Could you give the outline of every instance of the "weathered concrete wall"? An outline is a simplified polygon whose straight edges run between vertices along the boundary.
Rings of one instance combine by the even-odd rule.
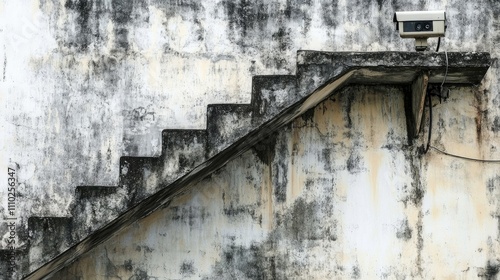
[[[305,279],[359,278],[366,279],[395,278],[416,278],[427,279],[493,277],[499,272],[498,213],[498,164],[474,162],[445,156],[433,152],[423,155],[420,145],[407,146],[403,90],[397,87],[349,87],[296,120],[274,136],[229,164],[191,190],[177,197],[168,207],[146,218],[92,251],[73,265],[57,274],[54,278],[81,277],[85,279],[105,279],[143,277],[147,279],[282,279],[286,278]],[[435,107],[435,145],[444,145],[448,150],[463,151],[463,145],[478,144],[476,135],[458,137],[463,131],[475,126],[477,113],[475,103],[479,89],[456,88],[447,102]],[[480,154],[462,152],[477,158]]]
[[[222,279],[310,278],[325,279],[350,276],[409,276],[418,274],[418,268],[415,264],[419,250],[419,231],[417,227],[419,212],[418,190],[413,185],[415,179],[419,180],[419,168],[411,165],[419,159],[406,144],[406,121],[404,111],[404,94],[400,88],[369,87],[349,88],[298,119],[268,140],[230,163],[215,174],[199,184],[191,191],[176,198],[169,207],[146,218],[130,229],[95,249],[86,257],[54,278],[64,278],[72,275],[86,279],[102,276],[126,278],[142,274],[163,279],[193,278]],[[398,173],[404,168],[416,171],[414,175],[402,176]],[[398,264],[402,254],[406,254],[406,265]]]
[[[257,74],[286,74],[295,72],[295,50],[310,49],[340,51],[413,50],[413,41],[400,39],[394,30],[392,16],[394,10],[447,9],[448,29],[444,47],[449,51],[489,51],[496,60],[484,84],[478,89],[455,89],[450,100],[436,107],[433,137],[436,146],[478,157],[499,158],[497,139],[499,131],[498,54],[500,4],[495,0],[471,1],[456,0],[452,1],[332,1],[216,2],[178,1],[166,3],[162,1],[6,1],[0,1],[0,127],[0,171],[15,163],[19,181],[18,213],[22,218],[21,226],[30,215],[67,216],[76,185],[115,185],[118,178],[118,160],[121,155],[158,155],[161,149],[160,130],[166,128],[201,128],[205,126],[205,108],[208,103],[244,103],[249,101],[251,76]],[[466,206],[473,210],[481,209],[481,221],[486,220],[473,236],[481,240],[489,234],[483,227],[496,225],[490,219],[497,216],[495,195],[498,182],[496,172],[484,164],[456,162],[438,155],[424,157],[423,161],[395,171],[382,164],[379,173],[386,177],[394,173],[403,178],[413,178],[415,168],[423,168],[423,180],[416,185],[426,194],[423,205],[431,213],[439,213],[433,223],[441,228],[442,239],[459,226],[464,225],[446,202],[461,201],[456,207]],[[366,158],[364,150],[347,158],[346,168],[364,169],[351,164],[358,158]],[[430,230],[418,240],[440,243],[439,235]],[[0,212],[5,215],[7,185],[0,188],[1,201]],[[479,254],[490,253],[495,256],[493,240],[480,248]],[[483,204],[476,201],[465,191],[469,189],[480,192]],[[431,216],[408,218],[408,223],[415,232],[415,219],[426,220]],[[363,141],[367,149],[377,147],[370,138]],[[463,192],[457,192],[452,181],[463,187]],[[7,182],[6,172],[1,172],[0,181]],[[450,227],[439,221],[450,217]],[[490,257],[491,269],[495,272],[496,262]],[[365,161],[365,171],[373,167],[369,161]],[[381,205],[388,204],[383,196],[379,196]],[[481,192],[485,187],[491,192],[487,195]],[[455,262],[461,257],[450,253]],[[2,236],[9,233],[1,226]],[[381,222],[384,216],[377,216],[376,222]],[[428,251],[427,256],[441,256]],[[464,178],[457,176],[461,171],[465,172]],[[335,177],[342,178],[344,170]],[[442,182],[449,187],[441,188]]]

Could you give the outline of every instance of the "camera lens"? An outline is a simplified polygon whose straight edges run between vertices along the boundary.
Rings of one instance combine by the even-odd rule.
[[[415,28],[417,31],[421,31],[422,29],[422,24],[421,23],[417,23],[415,27]]]
[[[425,26],[425,30],[429,30],[430,28],[430,24],[426,24]]]

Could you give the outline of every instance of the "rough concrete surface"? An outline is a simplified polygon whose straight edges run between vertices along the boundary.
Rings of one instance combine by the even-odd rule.
[[[209,159],[191,170],[172,183],[163,179],[165,170],[165,160],[170,161],[162,156],[158,158],[130,157],[121,157],[120,189],[125,195],[125,205],[116,207],[116,203],[110,203],[109,199],[119,193],[108,187],[78,187],[81,199],[76,200],[76,206],[73,216],[74,226],[67,225],[72,231],[76,244],[31,274],[28,279],[37,279],[45,275],[51,275],[96,246],[110,239],[117,233],[142,218],[161,208],[168,206],[176,195],[186,191],[200,181],[262,141],[280,128],[319,104],[331,94],[336,94],[346,85],[360,83],[374,84],[376,80],[384,80],[408,88],[410,83],[422,72],[429,72],[431,80],[445,73],[446,66],[438,64],[445,59],[441,54],[430,54],[381,52],[373,53],[341,53],[307,52],[308,59],[301,58],[297,78],[297,90],[292,92],[300,92],[303,98],[295,102],[295,94],[277,106],[287,108],[273,117],[266,113],[252,117],[259,107],[259,102],[267,98],[254,95],[264,92],[265,84],[258,83],[253,88],[252,104],[248,105],[227,104],[210,106],[208,120],[209,124],[206,131],[207,153]],[[479,83],[489,67],[489,53],[450,53],[448,72],[454,83]],[[349,65],[337,67],[333,61],[318,62],[318,57],[324,58],[332,56],[336,58],[335,62],[342,63],[349,61]],[[197,150],[185,143],[185,145],[169,147],[174,151]],[[136,200],[150,189],[157,189],[157,192],[141,201]],[[191,135],[193,140],[199,141],[197,131],[186,130],[185,136]],[[87,193],[96,193],[97,188],[102,188],[101,195],[89,200]],[[405,96],[404,113],[409,111],[408,92]],[[178,157],[179,165],[187,166],[185,157]],[[56,255],[62,250],[53,250],[52,255],[44,254],[46,259]],[[278,76],[274,76],[268,80],[275,79],[279,86],[283,80]],[[199,157],[189,154],[190,161],[198,161]],[[30,252],[40,250],[37,245],[28,249]],[[269,111],[273,112],[274,103],[269,103]],[[267,84],[269,90],[279,90],[280,86],[274,88]],[[258,125],[263,118],[270,121]],[[234,126],[235,130],[226,130],[227,126]],[[350,60],[359,59],[358,66]],[[329,81],[323,86],[318,81]],[[422,60],[435,61],[421,64]],[[78,242],[83,237],[90,233],[88,237]],[[315,91],[311,85],[319,86]],[[167,144],[165,154],[169,154]],[[121,209],[129,209],[121,214]],[[31,270],[37,267],[30,264]],[[470,63],[471,57],[477,58]],[[353,164],[350,157],[348,164]],[[86,188],[90,190],[83,192]]]
[[[494,62],[482,84],[476,87],[454,88],[443,104],[434,99],[433,145],[446,151],[479,158],[499,158],[498,139],[500,129],[498,61],[500,34],[500,4],[496,0],[390,1],[386,0],[368,1],[144,1],[36,0],[0,1],[0,170],[16,168],[18,198],[16,206],[18,247],[26,246],[28,217],[37,216],[68,217],[74,203],[76,185],[118,186],[121,156],[159,156],[162,150],[162,130],[168,128],[204,128],[208,103],[249,103],[253,75],[295,74],[296,68],[296,51],[301,48],[328,51],[348,51],[413,50],[413,41],[400,39],[394,29],[391,15],[397,10],[446,9],[448,28],[442,49],[450,51],[489,51]],[[490,164],[453,159],[433,151],[417,160],[406,158],[392,170],[386,165],[367,161],[370,149],[376,149],[377,133],[365,139],[347,131],[346,137],[361,148],[345,157],[345,170],[331,173],[337,179],[345,177],[344,172],[368,172],[377,166],[382,178],[396,173],[398,178],[422,178],[406,187],[419,190],[407,202],[422,203],[416,215],[397,208],[392,215],[398,216],[396,235],[399,239],[415,242],[420,263],[417,273],[404,268],[401,275],[424,275],[439,278],[456,275],[444,268],[459,268],[472,276],[493,277],[499,270],[497,237],[498,217],[496,189],[500,181],[496,169]],[[208,276],[236,270],[245,265],[270,268],[247,270],[255,278],[285,261],[283,256],[259,266],[263,254],[274,250],[256,247],[251,252],[239,245],[235,245],[232,255],[253,260],[246,264],[238,263],[237,257],[214,265]],[[322,214],[322,194],[317,197],[297,197],[297,205],[289,203],[282,215],[296,211]],[[344,277],[373,276],[366,260],[358,259],[344,267]],[[206,275],[196,261],[185,260],[175,270],[194,277]],[[279,203],[284,203],[287,183],[281,173],[275,173]],[[159,270],[140,268],[133,259],[134,277],[140,279]],[[0,189],[0,214],[6,217],[7,187],[5,183]],[[6,226],[0,225],[1,248],[7,248],[9,232]],[[300,239],[326,235],[322,230],[294,234]],[[313,251],[283,252],[289,262]],[[348,113],[347,124],[375,121],[373,116],[358,119]],[[365,234],[343,239],[342,246],[364,241]],[[293,223],[271,228],[267,233],[291,230]],[[380,195],[380,205],[391,204],[390,196]],[[414,258],[411,250],[400,256],[410,263]],[[385,215],[371,217],[375,223],[384,223]],[[0,171],[0,182],[7,182],[8,174]],[[367,213],[374,213],[377,207],[367,203]],[[369,187],[368,183],[360,179],[354,186]],[[292,264],[289,270],[275,275],[285,275],[296,268]],[[236,203],[227,211],[239,212]],[[422,143],[418,142],[408,149],[418,149]],[[355,220],[365,216],[356,212]],[[353,98],[348,107],[357,105]],[[437,41],[430,40],[431,49]]]
[[[391,87],[360,86],[347,88],[299,118],[263,143],[234,160],[187,192],[176,197],[168,207],[147,217],[98,247],[72,265],[55,275],[53,279],[80,277],[87,279],[133,278],[143,274],[146,279],[331,279],[335,278],[390,279],[470,278],[495,276],[497,270],[498,220],[494,213],[497,208],[492,196],[495,191],[498,165],[466,161],[431,152],[423,155],[420,145],[407,145],[404,105],[404,89]],[[455,88],[451,102],[459,100],[475,101],[474,90],[467,88]],[[463,115],[463,125],[475,125],[473,105],[469,104],[464,107],[472,112]],[[436,105],[436,111],[455,113],[448,104]],[[459,148],[461,143],[447,145],[448,149]],[[444,120],[438,116],[434,120],[435,126]],[[474,134],[464,142],[476,140]],[[474,183],[483,187],[471,187]]]

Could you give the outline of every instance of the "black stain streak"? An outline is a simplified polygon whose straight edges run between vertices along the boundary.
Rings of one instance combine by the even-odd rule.
[[[411,183],[411,188],[409,193],[403,201],[406,207],[410,201],[414,206],[420,206],[425,193],[421,180],[421,157],[423,153],[423,147],[407,146],[402,147],[406,161],[407,161],[409,170],[405,169],[405,172],[410,172],[412,180]]]
[[[115,84],[121,78],[115,75],[118,65],[119,59],[113,56],[101,56],[97,59],[89,61],[89,67],[92,74],[105,77],[105,81],[109,84]]]
[[[378,5],[379,10],[381,10],[384,5],[384,1],[386,0],[376,0]]]
[[[314,121],[315,109],[316,108],[311,108],[305,112],[300,116],[305,123],[306,123],[306,126],[313,126]]]
[[[262,162],[269,166],[272,162],[273,161],[275,156],[276,138],[276,133],[274,133],[267,138],[262,141],[258,143],[253,147],[252,146],[252,150]]]
[[[421,174],[421,159],[423,152],[423,147],[415,147],[415,144],[401,147],[408,165],[405,169],[405,173],[410,174],[411,178],[411,188],[406,196],[402,201],[406,208],[410,202],[412,204],[421,210],[422,205],[422,201],[425,194],[424,186],[422,185]],[[424,239],[422,234],[423,230],[423,214],[420,210],[417,222],[415,226],[417,249],[416,267],[420,276],[423,272],[422,261],[422,253],[424,246]],[[413,236],[413,229],[411,232],[411,236],[409,234],[405,234],[405,230],[403,230],[400,235],[403,239]],[[405,193],[408,186],[405,185]]]
[[[134,5],[132,1],[112,0],[112,7],[113,9],[112,18],[116,25],[114,30],[115,36],[116,47],[119,49],[123,49],[127,50],[129,48],[128,37],[128,25],[131,19],[131,16]]]
[[[397,238],[402,239],[406,241],[410,240],[412,237],[412,230],[409,226],[408,221],[406,218],[403,222],[401,222],[400,226],[398,229],[396,234]]]
[[[303,22],[303,28],[301,34],[306,35],[309,31],[312,20],[311,9],[309,8],[311,5],[311,0],[287,0],[285,9],[284,14],[288,20],[296,21],[299,22]]]
[[[214,265],[212,275],[203,277],[203,279],[254,279],[294,279],[307,268],[307,261],[290,260],[290,252],[294,250],[306,250],[311,247],[316,247],[315,243],[320,240],[333,242],[337,240],[336,231],[336,221],[329,222],[324,220],[326,216],[333,217],[331,199],[326,198],[321,202],[315,201],[309,202],[299,197],[285,214],[276,213],[274,217],[275,225],[274,229],[268,234],[268,238],[263,243],[253,243],[249,246],[234,245],[236,237],[229,237],[230,243],[224,248],[219,262]],[[276,250],[284,240],[291,242],[292,246],[289,251]]]
[[[390,151],[399,151],[400,148],[401,150],[401,147],[405,148],[404,141],[403,137],[398,136],[394,131],[395,130],[391,128],[387,134],[386,138],[387,140],[386,144],[382,145],[382,148],[386,149]]]
[[[346,123],[345,127],[351,129],[353,125],[352,122],[351,116],[352,105],[354,101],[354,95],[352,92],[348,92],[347,95],[347,99],[344,106],[344,103],[343,106],[343,111],[345,112],[344,121],[346,121]]]
[[[500,184],[500,175],[497,175],[489,179],[486,183],[486,188],[488,192],[489,202],[494,204],[497,200],[497,189],[499,188]],[[497,211],[493,216],[497,219],[497,234],[500,238],[500,214],[498,208]]]
[[[192,19],[185,15],[194,15],[203,13],[203,2],[196,0],[182,0],[172,1],[154,0],[155,3],[158,8],[162,9],[168,19],[169,18],[177,15],[182,17],[183,20],[187,20]],[[143,4],[146,6],[151,2],[147,0],[142,0],[146,3]]]
[[[495,118],[492,125],[491,130],[494,132],[500,132],[500,116],[495,116]]]
[[[291,30],[290,28],[280,27],[277,32],[273,33],[272,36],[273,42],[277,42],[278,49],[281,53],[286,51],[289,50],[292,44],[292,39]],[[282,57],[278,55],[273,58],[275,66],[279,69],[285,68],[288,63],[287,59]]]
[[[411,194],[411,199],[414,205],[420,205],[425,193],[424,192],[423,188],[419,185],[417,185],[417,186],[413,188],[413,192]]]
[[[185,168],[190,166],[190,159],[184,155],[182,154],[180,155],[179,156],[179,169],[184,170],[182,169],[186,169]]]
[[[285,220],[285,227],[288,228],[287,233],[291,235],[291,239],[296,241],[300,243],[309,240],[316,240],[321,239],[321,232],[319,227],[322,222],[317,218],[317,214],[319,211],[319,206],[317,202],[312,202],[308,203],[300,198],[295,201],[292,210]]]
[[[252,244],[249,248],[244,248],[246,247],[232,245],[224,250],[222,261],[217,264],[214,268],[215,277],[208,279],[215,279],[221,277],[231,279],[237,279],[237,276],[243,276],[247,279],[266,279],[265,270],[266,266],[270,265],[269,258],[264,255],[264,251],[258,246],[256,244]]]
[[[278,158],[279,159],[272,163],[272,174],[274,189],[274,195],[277,202],[281,203],[286,201],[286,195],[288,183],[288,161],[286,160],[288,156],[288,149],[286,141],[278,141],[276,148],[276,153]]]
[[[233,1],[227,0],[219,4],[225,13],[227,24],[227,32],[231,41],[241,49],[245,54],[263,45],[269,45],[269,49],[277,51],[265,52],[260,55],[260,59],[266,67],[281,69],[290,67],[288,58],[286,55],[292,48],[295,30],[290,27],[289,23],[295,21],[302,21],[301,17],[303,17],[305,29],[308,29],[310,24],[310,17],[306,16],[310,13],[303,5],[303,1],[288,1],[284,7],[276,3],[271,3],[261,0],[256,1],[242,0]]]
[[[225,216],[234,217],[239,215],[248,213],[249,214],[256,219],[258,218],[256,217],[255,216],[255,206],[234,206],[234,204],[232,201],[229,206],[230,207],[224,207],[223,211]]]
[[[113,13],[112,17],[115,22],[121,24],[125,24],[129,22],[131,18],[131,15],[133,7],[133,2],[131,1],[112,0]]]
[[[490,279],[494,279],[498,278],[496,277],[500,270],[500,265],[493,261],[488,260],[487,263],[486,267],[479,270],[478,275],[478,277],[484,278],[489,280]]]
[[[193,261],[185,261],[181,264],[179,273],[185,277],[191,276],[194,275],[196,270],[193,264]]]
[[[89,20],[90,14],[92,10],[93,4],[93,0],[67,0],[65,3],[65,8],[76,11],[78,15],[76,21],[78,26],[78,30],[76,35],[77,41],[76,43],[78,48],[82,51],[86,51],[91,41],[91,30],[89,26]]]
[[[191,227],[197,225],[199,226],[206,218],[210,216],[210,214],[206,212],[207,211],[203,208],[190,206],[188,207],[173,207],[171,208],[173,213],[172,218],[172,220],[177,221],[184,223],[186,223]]]
[[[307,179],[305,185],[306,190],[311,190],[311,188],[313,188],[315,184],[314,185],[315,181],[311,179]]]
[[[4,44],[4,56],[3,71],[3,75],[2,77],[4,83],[6,79],[6,75],[7,61],[6,48]]]
[[[325,1],[321,3],[321,14],[323,22],[327,28],[332,28],[332,29],[336,28],[338,24],[337,19],[339,17],[338,8],[338,3],[337,1],[333,1],[329,2]]]
[[[124,268],[128,271],[132,271],[133,269],[133,265],[132,260],[126,260],[124,263]]]
[[[247,37],[251,31],[255,28],[255,24],[259,26],[261,31],[265,27],[265,23],[269,18],[269,14],[265,13],[265,8],[263,3],[261,3],[245,0],[238,1],[224,1],[223,4],[224,7],[229,20],[228,19],[229,30],[235,35],[236,32],[241,34],[243,38]],[[238,43],[243,44],[242,39]]]
[[[140,269],[136,269],[133,276],[130,277],[129,280],[145,280],[156,279],[156,277],[150,277],[146,271]]]
[[[478,143],[481,143],[482,139],[482,132],[483,118],[486,119],[488,111],[484,109],[483,108],[483,97],[482,92],[475,90],[474,93],[475,102],[474,106],[476,107],[476,115],[474,119],[475,119],[476,127],[476,139]]]
[[[422,253],[424,246],[424,241],[422,233],[423,231],[423,216],[422,212],[420,212],[418,217],[417,226],[417,251],[418,249],[416,264],[417,267],[420,275],[422,275],[423,271],[422,262]]]
[[[356,148],[354,148],[351,152],[346,164],[348,171],[352,174],[359,173],[361,170],[362,172],[362,158]]]
[[[118,272],[117,274],[118,269],[117,268],[109,258],[108,255],[107,249],[105,247],[105,268],[105,272],[107,277],[118,277]]]
[[[489,191],[490,195],[498,188],[496,187],[500,186],[500,175],[498,175],[492,178],[488,179],[486,186],[487,186],[487,190]]]
[[[360,279],[361,277],[361,272],[358,266],[353,266],[351,276],[352,274],[352,279]]]

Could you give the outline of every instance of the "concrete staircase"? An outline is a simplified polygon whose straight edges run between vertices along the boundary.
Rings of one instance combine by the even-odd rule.
[[[335,53],[300,51],[297,56],[297,75],[265,76],[253,76],[251,104],[214,104],[207,107],[207,130],[163,130],[162,135],[162,152],[160,157],[122,157],[120,163],[119,186],[77,186],[75,193],[75,202],[71,210],[72,217],[31,217],[28,221],[28,247],[17,250],[18,276],[25,275],[27,279],[38,279],[47,277],[96,245],[109,239],[114,233],[162,207],[166,207],[175,195],[185,190],[264,139],[279,128],[318,104],[332,93],[349,84],[393,84],[406,86],[412,83],[421,72],[429,73],[429,83],[440,83],[446,69],[445,57],[443,53],[428,54],[391,52],[375,53]],[[489,67],[490,59],[487,53],[449,53],[448,58],[448,81],[452,83],[478,84]],[[0,275],[7,279],[6,269],[10,251],[2,250],[0,256]]]

